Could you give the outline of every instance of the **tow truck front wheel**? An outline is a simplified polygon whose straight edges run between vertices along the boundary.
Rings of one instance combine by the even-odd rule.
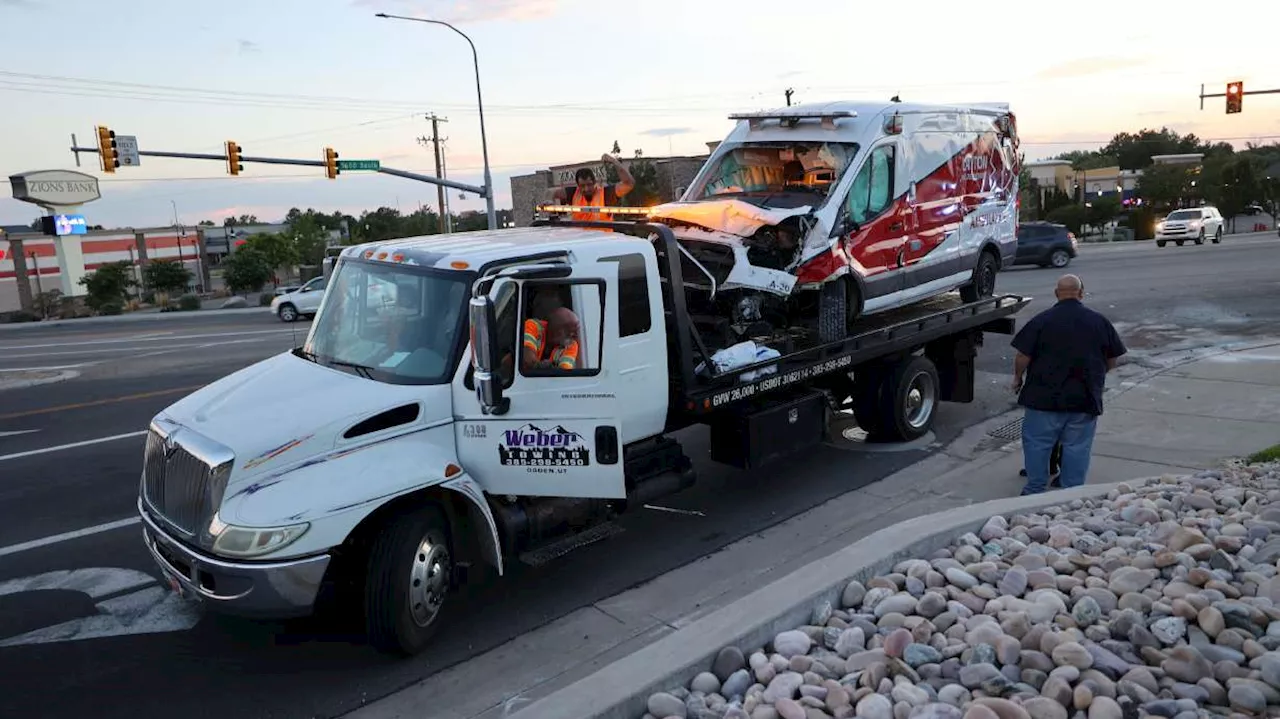
[[[440,616],[451,588],[453,570],[450,549],[450,534],[447,520],[440,507],[428,506],[398,518],[378,535],[370,548],[364,602],[366,630],[370,644],[380,651],[408,655],[416,654],[424,648],[438,627]]]

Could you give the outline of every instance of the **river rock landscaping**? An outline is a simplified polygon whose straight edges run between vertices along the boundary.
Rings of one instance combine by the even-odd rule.
[[[814,607],[809,624],[779,634],[764,648],[727,647],[685,687],[650,695],[645,719],[821,719],[859,716],[870,719],[1124,719],[1140,717],[1280,716],[1280,462],[1129,482],[1095,498],[1068,501],[1030,513],[991,517],[976,533],[968,533],[927,557],[900,561],[889,574],[847,584],[837,602]]]

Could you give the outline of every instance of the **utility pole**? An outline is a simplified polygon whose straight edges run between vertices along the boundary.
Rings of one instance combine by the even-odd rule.
[[[445,193],[444,215],[446,230],[447,233],[452,233],[453,229],[451,210],[451,204],[449,196]],[[441,177],[447,180],[447,152],[445,147],[447,138],[442,138],[440,142]]]
[[[791,106],[791,99],[794,92],[794,88],[789,88],[785,90],[786,105],[789,107]]]
[[[447,122],[447,118],[440,118],[434,112],[426,116],[432,123],[432,135],[430,139],[422,137],[418,138],[419,143],[424,145],[428,142],[432,144],[435,163],[436,177],[443,177],[441,142],[446,139],[439,136],[439,123]],[[437,186],[438,199],[438,230],[442,235],[449,232],[446,216],[445,191],[443,186]]]

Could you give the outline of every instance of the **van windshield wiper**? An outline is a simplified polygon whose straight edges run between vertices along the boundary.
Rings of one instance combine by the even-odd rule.
[[[361,364],[331,359],[325,363],[329,365],[350,368],[354,370],[362,377],[368,379],[372,379],[372,372],[374,368]]]

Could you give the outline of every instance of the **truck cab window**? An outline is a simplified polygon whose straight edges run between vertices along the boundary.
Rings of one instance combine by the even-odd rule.
[[[595,374],[600,368],[601,334],[603,315],[603,285],[596,282],[564,283],[532,282],[525,284],[518,341],[514,359],[519,365],[520,373],[529,376],[553,376]]]
[[[855,178],[845,204],[845,211],[851,219],[861,225],[874,218],[887,209],[893,197],[894,145],[888,144],[874,148]]]

